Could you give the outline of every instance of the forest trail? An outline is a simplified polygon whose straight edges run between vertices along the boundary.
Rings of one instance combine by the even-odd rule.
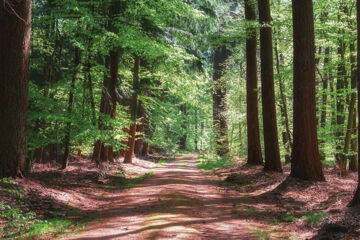
[[[101,239],[224,239],[257,239],[253,233],[248,229],[248,223],[243,219],[237,219],[232,212],[232,199],[237,197],[230,195],[230,191],[214,186],[197,167],[196,155],[190,154],[179,157],[164,166],[157,168],[153,177],[129,191],[123,191],[108,199],[110,203],[97,213],[101,219],[99,223],[89,226],[77,235],[66,239],[82,240]]]

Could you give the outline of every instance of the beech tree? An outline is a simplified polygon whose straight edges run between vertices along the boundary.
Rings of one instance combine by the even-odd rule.
[[[302,1],[292,0],[293,18],[293,30],[294,52],[294,72],[293,103],[294,107],[293,120],[293,132],[294,138],[292,153],[291,172],[291,176],[302,179],[315,181],[324,180],[318,146],[317,128],[315,90],[315,60],[314,29],[313,6],[312,0],[304,0]]]
[[[0,113],[0,132],[1,136],[0,145],[0,176],[6,177],[11,176],[21,176],[25,168],[26,127],[28,107],[28,91],[29,69],[30,34],[31,14],[31,0],[24,0],[20,1],[12,0],[4,0],[0,5],[0,86],[0,100],[1,104]]]

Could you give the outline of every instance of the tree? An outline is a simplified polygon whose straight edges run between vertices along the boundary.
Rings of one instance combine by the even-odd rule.
[[[0,113],[0,132],[1,136],[0,145],[0,176],[6,177],[11,176],[21,176],[25,166],[26,132],[26,128],[28,101],[29,60],[30,41],[31,7],[31,0],[16,1],[14,0],[4,0],[0,5],[0,28],[1,32],[0,37],[0,100],[1,104]]]
[[[264,140],[265,154],[265,165],[264,170],[282,172],[282,167],[280,159],[276,114],[275,99],[274,80],[273,57],[272,34],[271,22],[270,5],[269,0],[258,0],[260,28],[260,44],[261,66],[262,102],[263,110]]]
[[[324,180],[318,147],[317,128],[315,90],[315,58],[314,35],[314,29],[313,6],[312,0],[302,0],[304,1],[292,0],[293,18],[293,31],[294,53],[294,85],[293,89],[294,105],[293,122],[294,131],[292,155],[291,176],[302,179],[315,181]]]
[[[256,14],[255,10],[254,5],[251,0],[245,0],[245,18],[248,22],[246,42],[246,91],[247,113],[247,119],[248,157],[247,164],[258,165],[263,164],[260,141],[258,110],[258,84],[257,69],[256,48],[257,44],[255,27],[251,25],[256,19]]]
[[[357,43],[358,47],[357,50],[357,90],[358,96],[360,93],[360,47],[359,49],[360,43],[360,36],[359,38],[360,32],[360,0],[356,0],[357,12]],[[360,204],[360,168],[358,168],[358,185],[355,193],[353,198],[350,203],[349,206],[356,206]],[[360,119],[360,101],[358,101],[358,111],[357,111],[359,119]],[[358,126],[358,139],[360,139],[360,123]],[[360,154],[358,154],[358,163],[359,167],[360,159]],[[360,152],[360,145],[358,141],[358,152]]]
[[[125,154],[124,161],[124,163],[132,163],[132,159],[134,154],[135,141],[136,127],[137,114],[138,100],[138,95],[137,91],[139,87],[139,81],[140,61],[140,57],[136,55],[134,58],[133,77],[133,92],[130,109],[131,111],[131,117],[132,125],[130,126],[129,135],[128,145],[128,149]]]
[[[227,120],[225,115],[226,111],[226,84],[221,79],[226,69],[226,61],[231,53],[229,49],[224,45],[215,48],[213,68],[214,68],[213,79],[214,83],[213,102],[213,121],[215,133],[216,143],[216,151],[219,156],[223,156],[229,152],[229,143],[227,137]]]

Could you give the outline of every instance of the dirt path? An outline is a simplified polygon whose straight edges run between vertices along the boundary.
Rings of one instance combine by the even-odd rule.
[[[87,240],[96,239],[209,239],[257,239],[248,228],[249,224],[246,220],[238,218],[234,214],[233,203],[236,196],[229,192],[215,186],[196,168],[196,155],[185,155],[166,165],[157,169],[153,177],[129,191],[124,191],[104,197],[108,204],[103,206],[98,215],[102,220],[97,224],[90,226],[77,235],[67,239]]]

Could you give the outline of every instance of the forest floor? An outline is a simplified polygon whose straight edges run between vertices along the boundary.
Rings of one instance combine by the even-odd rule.
[[[198,169],[197,154],[188,154],[174,159],[160,156],[145,160],[135,159],[133,164],[113,163],[101,171],[87,159],[78,160],[73,159],[65,171],[58,170],[59,165],[53,164],[38,165],[28,178],[5,182],[0,182],[0,210],[7,210],[7,215],[0,214],[0,237],[16,238],[18,236],[33,239],[142,239],[360,239],[359,210],[346,207],[352,196],[357,180],[356,174],[351,174],[340,178],[333,169],[325,169],[326,182],[313,183],[296,180],[288,177],[289,170],[286,166],[284,174],[274,173],[264,173],[261,166],[247,166],[244,161],[239,161],[237,166],[214,170],[202,171]],[[47,219],[29,226],[29,222],[33,221],[34,216],[20,212],[34,212],[39,219]],[[16,227],[22,227],[24,232],[14,231]],[[11,206],[11,211],[5,206]]]

